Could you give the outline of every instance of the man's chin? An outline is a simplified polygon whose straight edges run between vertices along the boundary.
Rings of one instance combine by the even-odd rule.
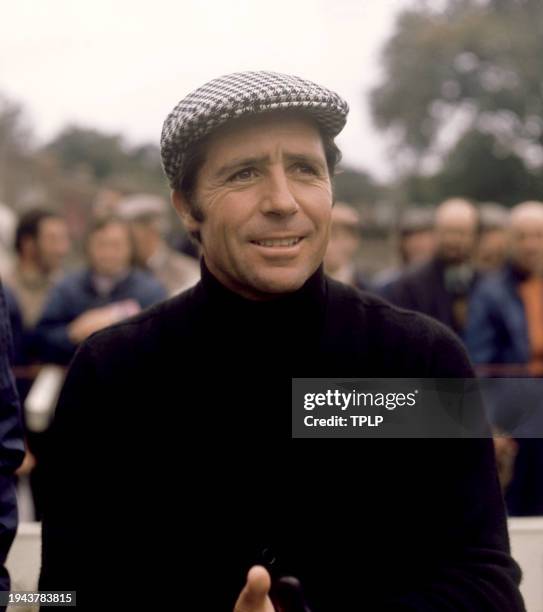
[[[291,275],[287,274],[280,275],[277,274],[260,277],[255,284],[255,289],[264,295],[268,294],[271,297],[294,292],[300,289],[305,283],[310,275],[298,274]]]

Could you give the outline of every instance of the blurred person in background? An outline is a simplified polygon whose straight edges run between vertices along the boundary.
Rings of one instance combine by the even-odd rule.
[[[181,232],[178,230],[177,232],[173,231],[168,231],[168,241],[177,252],[197,260],[200,260],[201,254],[200,247],[196,240],[191,239],[183,228]]]
[[[4,280],[14,293],[21,310],[25,329],[32,329],[41,315],[48,292],[63,274],[63,265],[71,247],[67,224],[63,218],[54,212],[39,208],[24,213],[19,220],[15,234],[16,261]]]
[[[466,345],[475,364],[494,364],[525,365],[523,374],[543,375],[543,202],[525,202],[514,207],[511,211],[509,222],[509,261],[501,270],[482,280],[474,291],[469,304],[469,318],[466,334]]]
[[[434,229],[435,233],[435,254],[429,261],[408,270],[396,281],[388,286],[381,294],[394,304],[404,308],[424,313],[442,322],[459,335],[463,335],[466,322],[467,304],[468,297],[475,284],[477,276],[473,264],[473,257],[477,242],[479,222],[476,208],[468,200],[457,198],[445,201],[436,208]]]
[[[355,259],[360,246],[361,239],[360,232],[360,216],[354,208],[346,204],[339,202],[334,205],[331,215],[331,225],[330,236],[324,259],[324,270],[331,278],[360,289],[366,289],[367,285],[357,267]]]
[[[509,261],[500,271],[482,280],[474,291],[469,304],[468,324],[466,332],[466,344],[471,357],[481,373],[493,376],[543,376],[543,202],[530,201],[519,204],[512,209],[509,221]],[[543,515],[543,440],[526,437],[517,437],[516,448],[505,448],[516,455],[513,477],[507,489],[506,499],[509,511],[513,515]],[[527,404],[505,383],[500,387],[501,393],[492,398],[493,423],[498,427],[512,421]],[[543,427],[541,415],[537,427]],[[523,434],[530,436],[529,428]],[[540,409],[535,416],[543,414]]]
[[[11,268],[6,277],[6,284],[8,304],[12,313],[12,328],[14,339],[14,365],[19,366],[15,372],[18,393],[23,406],[27,396],[34,382],[37,372],[35,365],[38,360],[35,342],[35,326],[42,312],[48,293],[64,274],[64,264],[72,246],[66,221],[58,214],[45,208],[35,208],[22,214],[16,226],[14,242],[16,257]],[[19,499],[28,499],[28,486],[31,487],[34,507],[24,511],[31,518],[39,518],[39,469],[36,469],[36,458],[40,453],[40,438],[29,431],[26,425],[25,413],[23,412],[26,442],[26,453],[24,462],[18,471],[18,491]]]
[[[404,267],[423,263],[431,259],[434,254],[435,250],[434,213],[433,209],[419,208],[414,208],[406,212],[402,219],[400,230],[399,253],[401,262]]]
[[[385,269],[378,273],[373,280],[372,285],[378,293],[386,294],[388,287],[393,283],[398,280],[408,267],[422,264],[431,259],[434,254],[435,248],[434,221],[434,209],[417,207],[408,209],[403,213],[399,224],[398,251],[399,265]]]
[[[149,194],[138,194],[126,198],[119,202],[117,209],[119,216],[129,224],[134,246],[134,258],[137,265],[153,274],[164,286],[170,296],[180,292],[195,284],[199,280],[200,270],[198,262],[193,258],[174,251],[166,242],[164,238],[164,230],[167,225],[168,205],[161,197]]]
[[[475,265],[478,271],[484,274],[497,271],[504,265],[507,257],[508,241],[508,233],[507,228],[509,217],[509,211],[504,207],[498,204],[488,203],[484,203],[479,206],[480,221],[480,232],[475,255]]]
[[[36,502],[38,494],[40,474],[35,470],[37,463],[35,455],[40,451],[36,449],[37,437],[27,430],[24,410],[21,414],[25,436],[25,455],[23,461],[15,473],[17,477],[17,501],[20,520],[28,521],[39,520],[39,509]],[[11,366],[18,366],[25,365],[27,361],[25,342],[27,333],[24,329],[21,312],[14,294],[9,287],[3,286],[4,296],[10,323],[11,335]],[[15,378],[18,395],[22,406],[33,381],[33,377]],[[15,368],[14,375],[18,374]]]
[[[129,229],[123,220],[112,217],[107,217],[95,221],[89,230],[86,242],[87,265],[84,269],[68,275],[53,288],[48,296],[41,318],[36,328],[37,346],[41,360],[48,363],[67,364],[80,343],[94,332],[129,316],[167,297],[166,289],[149,274],[132,267],[132,247]]]
[[[0,411],[0,591],[10,591],[10,578],[5,566],[7,556],[16,533],[18,520],[15,487],[14,473],[23,460],[24,454],[24,449],[19,401],[11,371],[10,356],[12,343],[10,324],[10,317],[2,285],[0,283],[0,348]],[[6,610],[1,605],[0,610]]]

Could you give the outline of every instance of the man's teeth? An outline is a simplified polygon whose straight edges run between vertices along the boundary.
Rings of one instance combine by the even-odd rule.
[[[256,245],[267,247],[276,247],[278,246],[283,247],[294,246],[302,239],[298,237],[296,238],[267,240],[255,241]]]

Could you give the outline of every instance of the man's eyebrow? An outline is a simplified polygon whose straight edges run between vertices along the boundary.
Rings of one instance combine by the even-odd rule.
[[[267,154],[262,156],[242,157],[233,159],[219,168],[215,174],[216,178],[221,178],[230,174],[240,167],[251,166],[256,166],[270,162],[270,158]],[[284,158],[289,162],[295,161],[314,164],[318,168],[324,169],[326,165],[325,161],[318,156],[306,153],[294,153],[284,152]]]
[[[304,153],[291,153],[285,152],[285,158],[289,161],[297,161],[314,164],[316,166],[320,168],[325,168],[326,164],[325,160],[315,155]]]
[[[230,161],[222,166],[215,172],[215,176],[219,178],[229,174],[240,167],[247,166],[259,165],[269,160],[269,156],[263,156],[259,157],[249,157],[237,158]]]

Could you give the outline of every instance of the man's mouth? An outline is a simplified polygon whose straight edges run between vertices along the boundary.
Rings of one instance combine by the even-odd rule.
[[[250,241],[254,244],[265,247],[290,247],[294,246],[299,243],[302,239],[302,237],[295,237],[291,238],[286,238],[270,239]]]

